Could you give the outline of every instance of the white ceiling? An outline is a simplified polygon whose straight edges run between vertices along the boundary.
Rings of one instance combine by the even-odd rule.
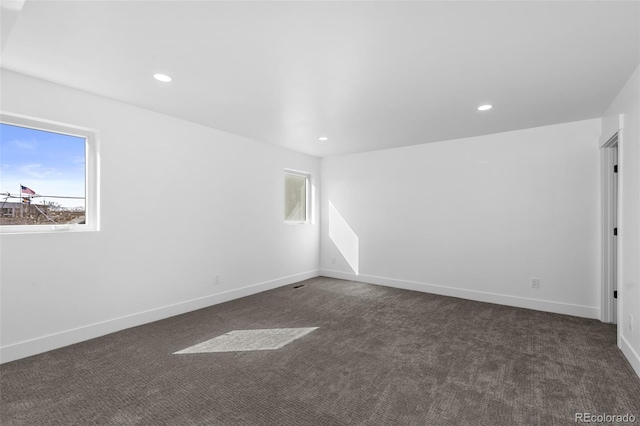
[[[3,36],[2,67],[255,139],[320,157],[396,147],[600,117],[640,61],[640,3],[636,1],[476,1],[300,2],[136,1],[3,1],[3,12],[11,21],[3,17]],[[161,71],[175,78],[170,84],[156,82],[151,76]],[[475,108],[482,103],[492,103],[495,109],[480,114]],[[329,136],[329,142],[318,142],[318,136]]]

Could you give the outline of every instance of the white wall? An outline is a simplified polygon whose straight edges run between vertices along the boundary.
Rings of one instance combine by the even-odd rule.
[[[620,129],[618,156],[620,190],[619,227],[618,242],[619,246],[618,307],[618,331],[620,347],[636,371],[640,376],[640,171],[640,66],[635,71],[606,112],[602,120],[602,136],[601,141],[605,141]]]
[[[100,132],[101,156],[101,228],[99,232],[5,235],[1,236],[1,355],[4,362],[103,334],[318,275],[319,225],[284,225],[284,168],[309,171],[316,186],[320,163],[318,158],[307,156],[36,79],[3,70],[1,110],[96,129]],[[221,274],[221,286],[213,286],[214,274]]]
[[[600,317],[599,153],[600,119],[595,119],[531,129],[367,153],[322,159],[321,271],[325,275],[473,299],[594,318]],[[540,278],[540,289],[529,288],[531,277]],[[333,239],[329,236],[330,218],[334,220]],[[352,260],[354,250],[358,252],[357,261]]]

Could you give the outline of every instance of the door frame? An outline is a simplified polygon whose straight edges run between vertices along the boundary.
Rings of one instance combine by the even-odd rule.
[[[618,289],[617,281],[620,277],[620,247],[621,229],[618,229],[618,235],[614,237],[613,228],[621,228],[620,208],[619,210],[621,196],[620,185],[622,165],[620,164],[621,154],[622,130],[621,128],[601,145],[601,172],[602,244],[601,322],[619,324],[620,309],[613,296],[613,292],[618,290],[618,301],[623,296]],[[614,165],[618,166],[618,173],[614,174]]]

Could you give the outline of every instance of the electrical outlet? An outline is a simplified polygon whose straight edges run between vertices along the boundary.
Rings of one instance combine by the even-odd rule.
[[[632,333],[633,329],[633,317],[630,313],[629,315],[629,329]]]
[[[220,285],[220,275],[215,275],[214,278],[214,285]]]
[[[531,288],[538,289],[540,288],[540,279],[538,278],[531,278],[530,283]]]

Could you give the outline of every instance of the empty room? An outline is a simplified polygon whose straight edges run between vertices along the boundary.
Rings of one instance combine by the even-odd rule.
[[[72,1],[0,0],[0,424],[11,425],[539,425],[640,423],[640,1]]]

